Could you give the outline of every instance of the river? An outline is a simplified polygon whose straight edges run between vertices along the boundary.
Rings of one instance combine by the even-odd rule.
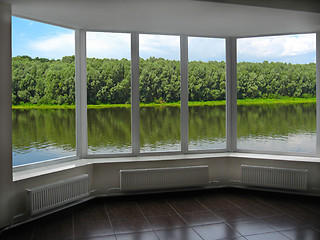
[[[238,149],[249,149],[263,151],[274,151],[308,153],[315,153],[316,145],[316,104],[306,103],[302,104],[286,104],[242,105],[238,106],[237,126],[238,144]],[[61,157],[75,155],[76,138],[75,133],[75,111],[67,109],[32,109],[28,110],[14,109],[12,114],[13,132],[13,166],[46,160]],[[88,154],[131,153],[131,114],[129,108],[108,108],[106,109],[88,109]],[[164,107],[142,107],[140,113],[140,138],[141,152],[174,151],[180,150],[180,107]],[[225,106],[194,106],[189,108],[189,150],[206,150],[226,148],[226,121]]]

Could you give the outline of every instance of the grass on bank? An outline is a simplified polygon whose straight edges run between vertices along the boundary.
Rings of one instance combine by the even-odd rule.
[[[279,99],[241,99],[237,100],[237,105],[254,105],[275,104],[291,104],[312,103],[316,103],[316,98],[283,98]],[[40,105],[24,104],[19,105],[13,105],[11,109],[75,109],[75,105]],[[129,108],[132,106],[129,104],[101,104],[97,105],[88,105],[88,109],[94,109],[115,108]],[[188,103],[189,106],[220,106],[226,104],[226,100],[222,100],[218,101],[197,102],[189,101]],[[163,107],[168,106],[168,107],[172,106],[179,107],[181,102],[177,102],[175,103],[141,103],[140,106],[143,107]]]

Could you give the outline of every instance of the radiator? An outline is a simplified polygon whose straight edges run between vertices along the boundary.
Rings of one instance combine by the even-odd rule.
[[[242,182],[248,185],[261,186],[266,187],[286,189],[295,190],[307,190],[307,176],[308,170],[302,169],[281,168],[271,167],[256,166],[246,165],[242,165]]]
[[[50,184],[31,189],[27,189],[27,201],[32,215],[40,213],[57,207],[66,204],[83,198],[89,196],[89,179],[88,174],[84,174],[76,177],[60,181]]]
[[[189,187],[202,186],[207,185],[209,181],[208,166],[206,165],[204,166],[176,167],[172,168],[162,168],[140,169],[124,170],[120,170],[120,185],[121,191],[149,190],[165,189],[174,188]]]

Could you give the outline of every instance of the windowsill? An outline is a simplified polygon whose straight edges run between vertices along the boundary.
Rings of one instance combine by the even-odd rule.
[[[298,156],[280,155],[260,153],[250,153],[236,152],[234,153],[229,153],[228,157],[239,158],[258,159],[268,160],[281,161],[299,162],[314,163],[320,163],[320,159],[319,157],[307,156]]]
[[[43,166],[35,164],[34,168],[25,169],[17,170],[13,172],[13,181],[21,181],[27,179],[44,175],[72,169],[74,168],[86,166],[94,164],[121,163],[147,162],[154,161],[161,161],[184,160],[198,160],[203,159],[224,158],[228,157],[233,158],[238,158],[277,161],[291,161],[295,162],[316,163],[320,163],[320,158],[316,157],[291,156],[281,155],[261,154],[253,153],[212,153],[190,154],[168,155],[146,156],[130,157],[132,156],[125,157],[103,158],[97,158],[79,159],[70,161],[62,162],[50,165],[45,165]]]

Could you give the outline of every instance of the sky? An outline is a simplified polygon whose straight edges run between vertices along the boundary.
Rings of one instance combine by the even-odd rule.
[[[60,59],[64,56],[74,55],[74,31],[72,30],[20,18],[12,17],[12,55],[15,56],[27,55],[31,57],[40,57],[52,59]],[[316,34],[301,34],[299,35],[292,35],[268,37],[245,38],[237,40],[237,61],[258,62],[268,61],[271,62],[286,62],[296,64],[312,63],[316,61]],[[130,34],[122,33],[109,33],[87,32],[87,56],[98,58],[115,58],[119,59],[124,58],[130,59]],[[141,34],[139,41],[140,57],[147,58],[154,56],[172,60],[179,60],[180,56],[180,41],[178,36],[173,36]],[[197,60],[204,61],[225,61],[225,40],[221,39],[189,37],[188,42],[189,61]]]

